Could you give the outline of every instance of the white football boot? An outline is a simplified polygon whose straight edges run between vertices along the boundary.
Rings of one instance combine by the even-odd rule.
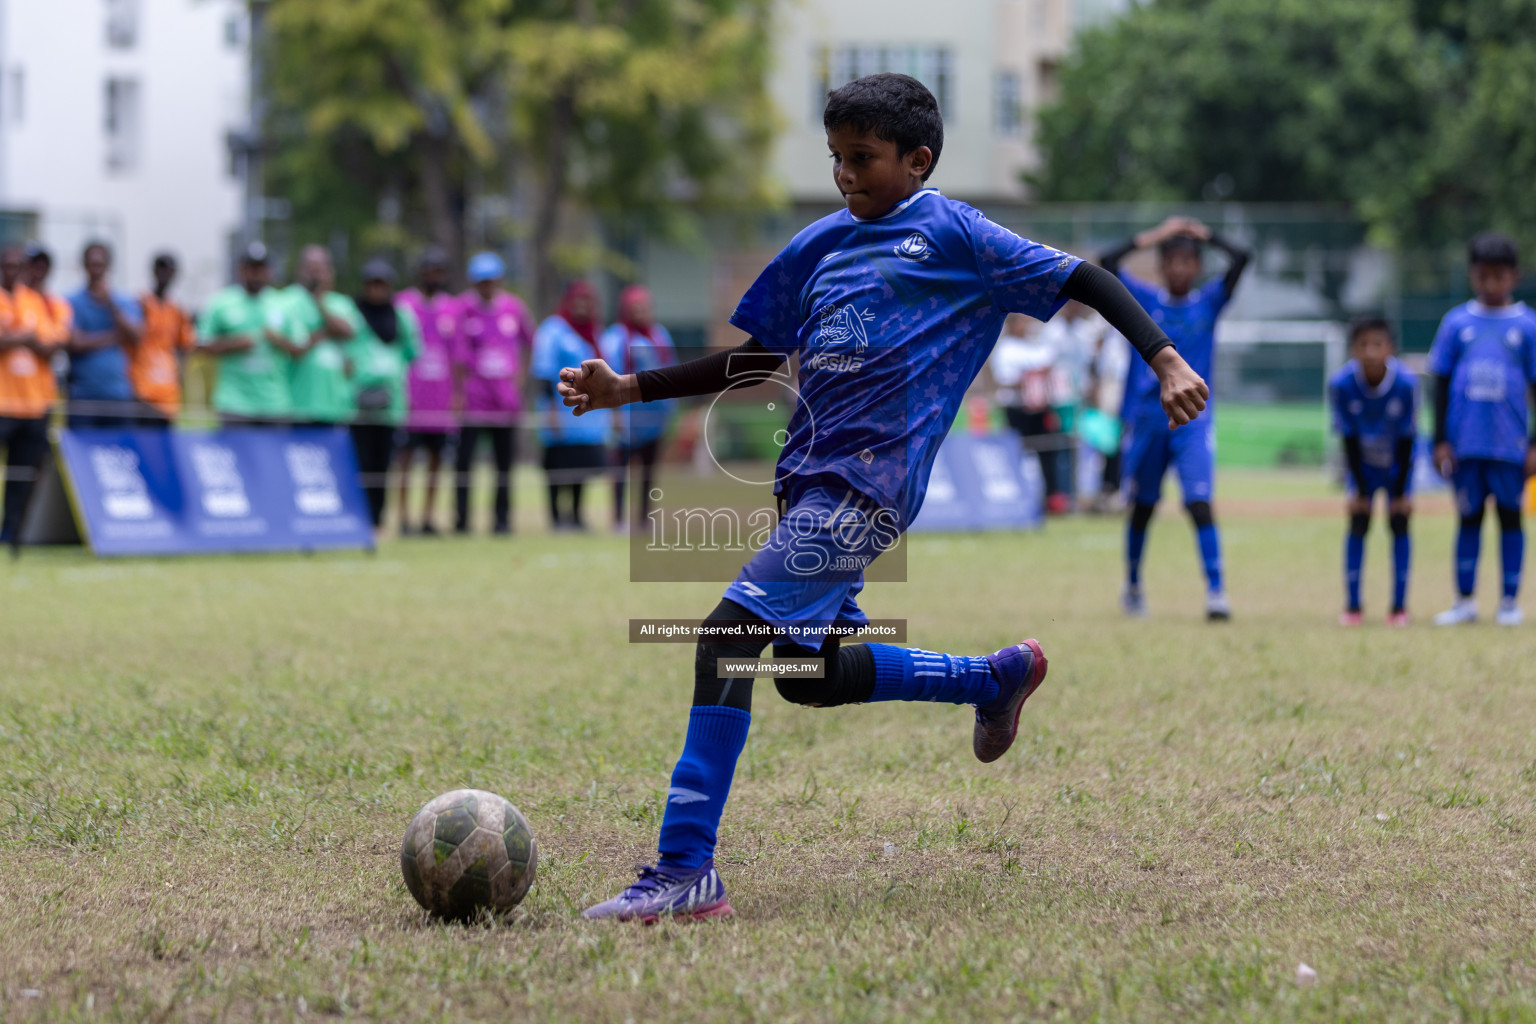
[[[1464,597],[1458,599],[1452,607],[1436,616],[1433,621],[1436,626],[1451,626],[1475,623],[1478,617],[1477,603],[1474,597]]]
[[[1501,626],[1517,626],[1523,624],[1523,612],[1516,599],[1505,598],[1501,603],[1496,616],[1496,623]]]

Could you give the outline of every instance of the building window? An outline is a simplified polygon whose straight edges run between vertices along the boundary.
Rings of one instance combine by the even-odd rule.
[[[106,33],[108,46],[115,49],[131,49],[136,45],[138,33],[139,0],[106,0]]]
[[[244,20],[242,15],[232,14],[225,19],[224,26],[224,45],[229,49],[237,49],[242,46],[244,38]]]
[[[1038,81],[1037,90],[1038,102],[1047,103],[1055,100],[1059,91],[1060,64],[1057,60],[1041,59],[1038,65]]]
[[[919,80],[933,92],[946,122],[952,118],[954,72],[952,51],[944,47],[905,45],[888,46],[874,45],[817,47],[812,53],[813,81],[813,115],[816,125],[821,123],[827,93],[854,79],[875,73],[894,72],[907,74]]]
[[[130,172],[136,168],[139,156],[140,116],[140,89],[137,80],[125,78],[111,78],[106,81],[105,127],[108,172],[121,174]]]
[[[1022,133],[1023,125],[1022,81],[1020,75],[1011,71],[997,73],[995,84],[995,130],[998,135],[1006,137],[1017,137]]]

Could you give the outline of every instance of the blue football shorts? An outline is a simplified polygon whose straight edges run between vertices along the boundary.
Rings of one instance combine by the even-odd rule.
[[[1493,497],[1497,508],[1521,509],[1525,483],[1524,467],[1520,463],[1497,460],[1472,458],[1458,460],[1452,478],[1458,509],[1463,516],[1471,515],[1483,508],[1489,496]]]
[[[882,552],[900,539],[899,516],[834,477],[820,476],[804,480],[792,480],[785,498],[785,511],[765,544],[752,557],[723,595],[783,631],[779,640],[819,650],[827,630],[833,625],[862,625],[869,620],[855,601],[864,584],[864,569]]]
[[[1155,506],[1160,499],[1163,479],[1171,466],[1178,474],[1185,504],[1212,500],[1214,489],[1215,436],[1213,420],[1206,414],[1192,422],[1175,429],[1170,429],[1164,419],[1140,417],[1127,421],[1122,449],[1125,455],[1122,476],[1128,502]]]
[[[1379,490],[1390,493],[1392,481],[1397,472],[1397,467],[1386,468],[1373,466],[1363,466],[1363,473],[1367,496],[1374,496]],[[1411,496],[1413,492],[1413,473],[1411,467],[1405,480],[1404,496]],[[1346,473],[1346,490],[1351,495],[1355,495],[1357,491],[1352,473]]]

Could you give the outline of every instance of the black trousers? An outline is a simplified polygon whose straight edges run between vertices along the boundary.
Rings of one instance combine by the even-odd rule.
[[[623,524],[627,518],[625,505],[627,477],[630,467],[638,463],[639,469],[640,496],[637,523],[644,522],[650,508],[650,495],[654,479],[654,471],[658,458],[661,441],[659,439],[631,446],[623,446],[618,449],[618,473],[615,479],[614,504],[615,523]]]
[[[382,522],[387,497],[387,475],[394,453],[396,429],[393,425],[376,423],[353,423],[350,429],[373,525],[377,528]]]
[[[0,444],[6,448],[6,478],[4,483],[3,520],[0,524],[0,541],[10,541],[19,529],[33,485],[35,476],[47,448],[47,416],[37,417],[0,417]]]
[[[474,458],[482,436],[487,437],[491,445],[495,468],[494,523],[498,531],[510,530],[512,509],[511,490],[511,473],[516,451],[516,428],[511,426],[466,425],[461,428],[455,459],[456,505],[455,530],[464,533],[469,527],[470,482]]]

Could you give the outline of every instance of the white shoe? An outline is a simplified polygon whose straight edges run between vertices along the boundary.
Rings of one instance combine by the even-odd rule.
[[[1513,599],[1503,599],[1496,616],[1497,624],[1503,626],[1517,626],[1523,623],[1523,612],[1519,604]]]
[[[1211,591],[1207,593],[1206,606],[1206,617],[1208,621],[1215,622],[1229,621],[1231,617],[1231,608],[1227,597],[1223,591]]]
[[[1121,593],[1121,604],[1122,610],[1128,617],[1141,619],[1147,617],[1147,613],[1141,587],[1127,584]]]
[[[1478,615],[1476,602],[1474,598],[1467,597],[1458,599],[1452,607],[1436,616],[1433,623],[1438,626],[1449,626],[1469,624],[1476,622]]]

